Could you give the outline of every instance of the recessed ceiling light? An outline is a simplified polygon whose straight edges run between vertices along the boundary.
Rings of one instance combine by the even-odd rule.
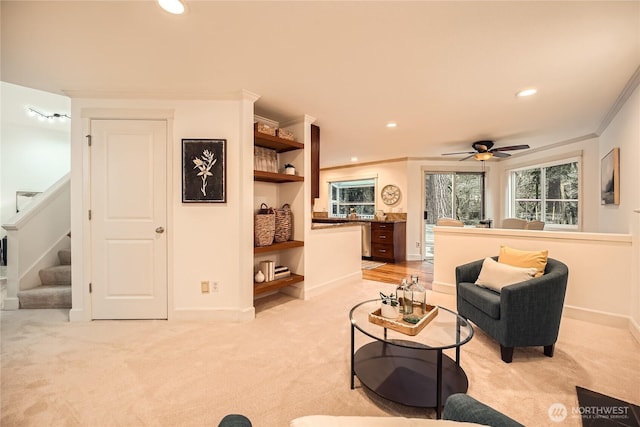
[[[526,97],[531,96],[537,93],[537,89],[531,88],[529,89],[522,90],[516,93],[516,96],[519,97]]]
[[[358,161],[358,158],[354,156],[355,157],[351,157],[351,162],[355,162]]]
[[[388,122],[386,125],[387,128],[393,128],[397,127],[397,123],[393,122]]]
[[[180,0],[158,0],[158,4],[166,11],[173,14],[180,14],[184,13],[185,9],[184,3]]]

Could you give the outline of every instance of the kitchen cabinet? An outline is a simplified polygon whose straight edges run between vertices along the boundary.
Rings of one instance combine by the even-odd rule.
[[[374,221],[371,225],[371,255],[372,259],[379,261],[392,263],[406,261],[406,222],[378,222]]]

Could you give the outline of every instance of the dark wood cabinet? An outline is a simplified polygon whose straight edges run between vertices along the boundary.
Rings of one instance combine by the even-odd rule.
[[[371,255],[374,260],[389,262],[400,262],[406,260],[406,222],[396,222],[392,223],[380,222],[372,222],[371,227]]]
[[[320,128],[312,123],[311,128],[311,198],[312,206],[315,199],[320,197],[319,175],[320,167]]]

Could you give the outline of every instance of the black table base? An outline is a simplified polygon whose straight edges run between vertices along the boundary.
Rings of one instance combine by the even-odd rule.
[[[438,365],[438,355],[442,355],[442,392],[440,402],[442,406],[450,394],[467,392],[468,386],[468,379],[463,369],[440,350],[423,350],[401,347],[378,341],[364,345],[356,351],[353,362],[354,372],[364,386],[386,399],[402,404],[415,407],[436,408],[439,415],[440,409],[437,400],[438,385],[437,381]]]

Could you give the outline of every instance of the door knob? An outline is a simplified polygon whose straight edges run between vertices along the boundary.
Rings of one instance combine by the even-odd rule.
[[[163,227],[159,227],[157,228],[156,228],[155,232],[159,234],[165,233],[163,232],[165,231]]]

